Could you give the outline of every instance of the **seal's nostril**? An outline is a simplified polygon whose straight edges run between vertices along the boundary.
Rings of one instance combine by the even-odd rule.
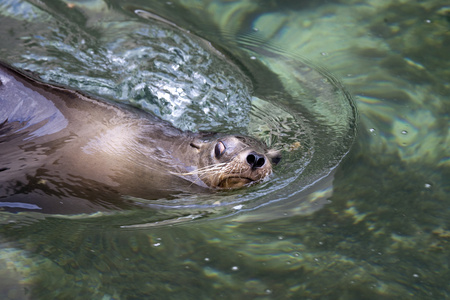
[[[256,162],[254,166],[255,168],[259,168],[263,166],[265,163],[265,159],[262,157],[260,157]]]
[[[247,157],[247,161],[252,167],[254,163],[255,163],[256,159],[255,155],[251,154],[250,153]]]
[[[248,163],[252,168],[253,169],[260,168],[265,165],[265,160],[264,156],[260,156],[260,155],[254,153],[250,153],[247,157],[247,159],[246,159]]]

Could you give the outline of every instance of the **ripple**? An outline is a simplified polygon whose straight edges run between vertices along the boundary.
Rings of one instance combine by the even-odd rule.
[[[269,44],[259,37],[259,31],[237,36],[224,32],[220,32],[220,39],[215,38],[213,33],[206,33],[208,41],[141,9],[133,9],[134,18],[124,21],[106,17],[89,30],[73,26],[75,20],[52,18],[52,11],[44,10],[42,18],[33,22],[48,22],[47,27],[36,26],[23,33],[16,33],[19,43],[6,52],[5,57],[19,67],[35,72],[45,81],[60,84],[101,97],[132,104],[157,115],[184,130],[225,132],[247,134],[260,138],[272,147],[283,151],[283,159],[271,179],[259,185],[236,191],[224,191],[206,195],[184,195],[172,200],[163,199],[152,201],[129,198],[141,209],[156,209],[150,217],[139,210],[117,215],[113,222],[125,226],[151,226],[203,219],[207,217],[233,214],[247,211],[276,202],[303,201],[308,207],[312,203],[300,193],[332,173],[351,147],[356,131],[356,110],[352,98],[340,82],[324,68],[298,56],[293,55],[274,45]],[[85,8],[86,18],[93,18],[96,11]],[[29,44],[39,45],[29,51]]]

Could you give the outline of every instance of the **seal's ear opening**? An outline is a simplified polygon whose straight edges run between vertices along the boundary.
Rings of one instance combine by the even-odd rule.
[[[190,143],[190,146],[197,149],[197,150],[201,150],[199,149],[201,148],[199,144],[195,143],[196,142],[198,141],[194,141]]]
[[[271,149],[272,150],[268,150],[268,153],[267,151],[266,155],[271,161],[273,165],[277,165],[281,160],[282,156],[281,157],[281,152],[279,150],[275,150]]]
[[[189,145],[194,148],[198,150],[196,151],[201,151],[201,150],[205,145],[206,143],[200,139],[196,138],[194,138],[190,143]]]
[[[199,152],[206,144],[210,144],[207,142],[212,139],[211,138],[216,136],[217,134],[218,133],[204,132],[200,132],[194,136],[190,144],[191,147],[196,148]]]

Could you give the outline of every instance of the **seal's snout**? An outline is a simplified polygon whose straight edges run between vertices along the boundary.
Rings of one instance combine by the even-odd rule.
[[[231,189],[239,188],[263,181],[273,172],[272,167],[280,161],[281,155],[279,151],[267,149],[267,146],[262,142],[250,137],[229,135],[221,137],[213,143],[209,143],[205,150],[209,154],[202,159],[198,167],[200,179],[208,186],[212,188]]]
[[[246,159],[247,163],[251,166],[252,169],[255,169],[263,167],[265,163],[265,157],[262,155],[255,153],[257,152],[253,152],[249,154],[248,155]]]

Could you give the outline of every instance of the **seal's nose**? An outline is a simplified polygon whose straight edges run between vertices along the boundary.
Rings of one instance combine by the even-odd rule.
[[[251,167],[253,169],[261,168],[265,163],[265,157],[254,152],[251,153],[247,155],[247,162]]]

